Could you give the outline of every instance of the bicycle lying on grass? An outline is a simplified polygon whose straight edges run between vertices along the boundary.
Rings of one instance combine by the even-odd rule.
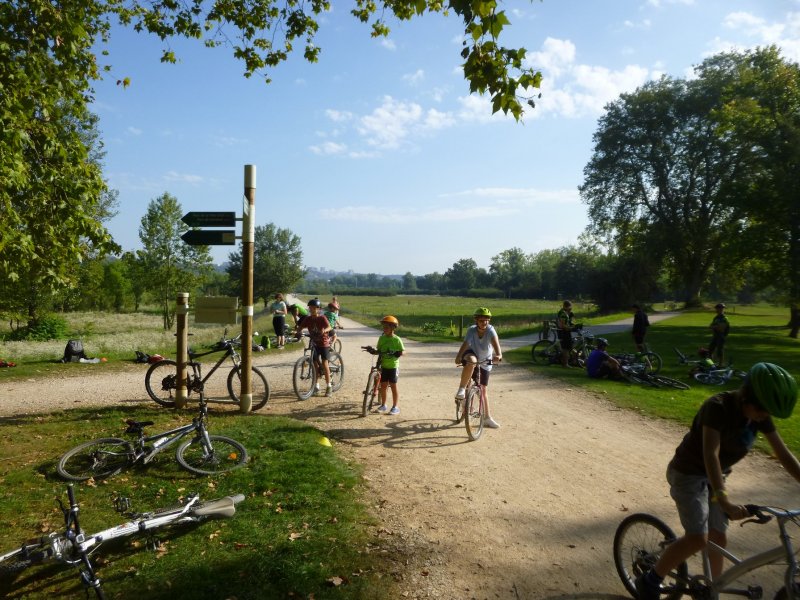
[[[318,381],[325,377],[317,371],[322,370],[321,361],[309,336],[305,333],[303,337],[307,340],[304,349],[304,354],[296,362],[293,369],[293,388],[299,400],[305,400],[311,397],[318,389]],[[341,355],[337,351],[330,350],[328,361],[330,373],[330,381],[333,392],[338,391],[343,383],[344,367]]]
[[[475,365],[472,375],[466,386],[464,400],[456,398],[456,424],[464,420],[465,426],[469,439],[473,441],[479,439],[484,428],[484,421],[486,417],[486,386],[480,383],[480,365],[498,365],[492,359],[488,359]]]
[[[742,522],[742,526],[748,523],[764,524],[776,517],[778,525],[779,545],[747,558],[740,558],[710,541],[707,545],[733,564],[717,578],[712,580],[707,548],[703,553],[703,575],[690,575],[686,561],[667,576],[661,586],[661,596],[670,600],[677,600],[682,594],[698,600],[717,600],[721,594],[732,594],[755,600],[762,598],[763,592],[761,586],[751,585],[744,589],[731,587],[735,582],[751,572],[768,565],[787,564],[782,588],[776,593],[775,600],[800,600],[800,576],[795,552],[788,529],[789,522],[800,526],[800,510],[787,510],[763,506],[747,505],[748,512],[754,517]],[[637,513],[627,517],[618,525],[613,544],[613,554],[617,572],[628,592],[636,599],[635,579],[654,565],[668,545],[676,540],[675,534],[665,523],[656,517],[645,513]]]
[[[620,370],[623,377],[631,383],[635,383],[657,387],[668,387],[676,389],[685,390],[691,389],[688,384],[672,378],[652,372],[649,368],[647,363],[639,362],[627,363],[620,361]]]
[[[128,426],[125,433],[137,436],[133,442],[120,438],[103,438],[83,443],[67,451],[58,462],[57,471],[63,478],[74,481],[85,481],[91,478],[102,478],[114,475],[136,464],[147,464],[159,454],[190,435],[195,434],[178,445],[175,457],[180,466],[195,474],[204,475],[224,473],[243,465],[247,460],[247,454],[243,445],[227,436],[209,435],[207,428],[207,404],[201,399],[199,415],[189,424],[150,436],[145,436],[144,428],[155,423],[148,421],[125,420]]]
[[[241,386],[241,358],[236,348],[240,343],[241,334],[228,340],[226,329],[222,339],[210,350],[203,352],[188,351],[188,359],[187,368],[193,371],[188,375],[187,388],[188,400],[193,401],[192,394],[196,393],[203,400],[206,382],[229,357],[233,365],[227,376],[227,388],[229,399],[205,399],[206,402],[229,403],[238,405]],[[145,377],[145,386],[149,396],[160,405],[174,408],[177,389],[177,363],[173,360],[165,359],[154,363],[149,368]],[[270,390],[266,377],[257,367],[251,366],[252,411],[263,408],[269,400]],[[196,359],[218,352],[224,353],[204,377],[201,373],[201,364]]]
[[[128,522],[93,534],[86,534],[81,527],[78,520],[79,506],[75,499],[73,484],[68,484],[67,489],[69,507],[65,507],[60,498],[56,500],[64,516],[65,528],[63,532],[54,532],[28,541],[13,551],[0,555],[0,582],[10,579],[32,565],[58,562],[77,567],[87,595],[92,588],[98,598],[104,599],[105,595],[90,558],[90,554],[97,550],[102,543],[115,539],[144,534],[150,537],[150,547],[158,547],[158,541],[154,535],[157,530],[181,525],[196,524],[213,517],[232,517],[235,513],[235,505],[244,499],[243,495],[227,496],[217,500],[202,502],[197,494],[190,495],[182,506],[143,513],[131,513],[129,498],[115,497],[114,504],[116,511],[132,520]]]
[[[682,353],[676,348],[674,350],[678,355],[680,364],[689,366],[697,370],[691,374],[695,380],[706,385],[723,385],[735,378],[742,380],[747,376],[746,372],[734,369],[732,363],[725,367],[718,367],[715,365],[707,367],[705,361],[697,360],[689,360],[687,356]]]

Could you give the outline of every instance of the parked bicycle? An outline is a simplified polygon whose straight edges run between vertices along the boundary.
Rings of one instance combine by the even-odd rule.
[[[735,378],[742,380],[747,376],[747,372],[734,369],[731,362],[725,367],[717,366],[705,360],[690,360],[676,348],[673,349],[679,356],[679,364],[688,365],[691,369],[691,374],[694,379],[700,383],[708,385],[723,385]]]
[[[762,567],[775,564],[786,565],[784,585],[775,596],[775,600],[800,600],[800,583],[797,559],[788,527],[789,523],[800,526],[800,510],[788,510],[763,506],[747,505],[748,512],[753,517],[742,522],[742,526],[748,523],[765,524],[777,518],[779,543],[774,547],[746,558],[740,558],[709,540],[707,549],[702,552],[703,575],[690,575],[687,563],[681,563],[676,570],[668,574],[661,586],[661,597],[671,600],[677,600],[682,594],[698,600],[717,600],[721,594],[732,594],[755,600],[763,598],[762,586],[751,584],[746,587],[732,587],[737,580]],[[638,513],[626,517],[617,528],[613,544],[613,555],[617,572],[627,590],[634,598],[638,598],[635,587],[636,578],[652,568],[666,548],[677,538],[669,526],[652,514]],[[709,549],[719,553],[732,564],[717,579],[712,579],[708,554]]]
[[[309,336],[306,334],[302,335],[306,341],[304,348],[304,354],[296,362],[293,369],[293,388],[299,400],[305,400],[309,398],[319,389],[318,384],[319,380],[324,378],[321,372],[322,367],[320,359]],[[341,355],[332,349],[329,353],[328,363],[330,372],[330,383],[334,392],[339,390],[343,384],[344,372],[344,366]]]
[[[110,540],[144,534],[150,538],[150,547],[158,547],[155,531],[181,525],[196,524],[213,517],[232,517],[235,513],[235,505],[244,499],[243,495],[230,496],[207,502],[201,502],[197,494],[190,495],[182,506],[142,513],[131,512],[129,498],[115,497],[114,504],[116,511],[126,516],[130,521],[93,534],[88,534],[81,528],[78,517],[79,507],[75,499],[73,484],[68,484],[67,489],[69,506],[65,507],[61,499],[55,500],[63,513],[65,526],[63,532],[54,532],[29,540],[17,548],[0,556],[0,577],[8,580],[32,565],[52,563],[61,563],[77,567],[87,594],[93,589],[98,598],[105,599],[105,594],[90,557],[103,543]]]
[[[365,417],[375,406],[379,405],[379,391],[381,380],[381,361],[383,354],[375,348],[371,346],[362,346],[361,349],[377,357],[375,363],[371,367],[367,382],[363,395],[362,416]]]
[[[663,361],[660,355],[648,349],[646,351],[642,352],[614,354],[612,356],[621,362],[630,364],[639,363],[643,363],[647,371],[654,374],[658,374],[660,372],[663,365]]]
[[[583,331],[583,325],[577,325],[573,330],[575,333],[572,346],[568,360],[568,364],[572,366],[584,367],[589,354],[594,346],[594,335]],[[537,342],[532,346],[531,351],[533,362],[537,364],[560,364],[562,348],[559,340],[547,338]]]
[[[189,401],[194,401],[192,394],[197,394],[201,402],[230,403],[239,405],[241,385],[241,358],[237,350],[240,345],[241,334],[229,339],[226,330],[221,340],[210,350],[203,352],[188,351],[187,369],[191,370],[187,383],[187,396]],[[177,388],[177,363],[173,360],[165,359],[150,365],[145,377],[145,387],[150,397],[161,406],[174,407]],[[205,398],[206,383],[228,358],[233,365],[227,376],[227,390],[229,398]],[[251,370],[252,410],[258,410],[266,406],[270,395],[270,388],[265,375],[256,367],[252,365]],[[218,352],[224,353],[203,378],[201,371],[201,364],[197,359]]]
[[[175,458],[182,468],[199,475],[211,475],[227,472],[245,464],[248,455],[243,445],[228,437],[209,434],[207,430],[207,404],[201,400],[198,416],[189,424],[150,436],[144,435],[144,428],[155,423],[151,421],[126,420],[127,428],[124,433],[136,436],[135,440],[131,441],[120,438],[103,438],[82,443],[66,452],[58,462],[57,471],[63,478],[74,481],[85,481],[91,478],[102,478],[112,476],[137,464],[146,465],[162,452],[177,444]]]
[[[653,372],[645,362],[624,362],[620,361],[620,371],[623,377],[629,382],[656,387],[670,387],[675,389],[686,390],[690,389],[689,385],[681,381]]]
[[[464,400],[456,398],[456,423],[464,422],[469,439],[473,441],[479,439],[484,428],[484,422],[486,415],[486,386],[480,383],[480,365],[498,365],[492,359],[488,359],[475,365],[472,376],[466,387]]]
[[[557,322],[553,320],[542,320],[540,329],[538,333],[538,340],[548,340],[555,341],[557,338]]]

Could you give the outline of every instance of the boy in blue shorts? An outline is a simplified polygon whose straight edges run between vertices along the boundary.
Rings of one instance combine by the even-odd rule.
[[[397,385],[399,377],[399,358],[404,354],[404,345],[402,341],[394,332],[400,323],[395,316],[387,315],[381,321],[383,332],[377,343],[377,351],[381,356],[381,380],[379,394],[381,404],[377,410],[384,413],[388,410],[386,405],[387,387],[391,388],[392,393],[393,405],[389,411],[389,415],[397,415],[400,411],[398,406],[399,396]]]

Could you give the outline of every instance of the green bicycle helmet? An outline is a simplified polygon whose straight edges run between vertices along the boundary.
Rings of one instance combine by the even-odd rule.
[[[473,315],[475,317],[487,317],[491,318],[492,316],[491,312],[488,308],[484,307],[478,307],[475,311]]]
[[[780,366],[771,363],[759,362],[752,366],[748,373],[747,380],[748,389],[752,392],[756,401],[773,417],[784,419],[791,415],[797,401],[798,391],[797,383],[793,376]]]

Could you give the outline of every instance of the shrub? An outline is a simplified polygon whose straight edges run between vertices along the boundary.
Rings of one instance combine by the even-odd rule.
[[[7,339],[13,341],[44,341],[60,339],[68,337],[69,328],[66,320],[61,317],[54,315],[46,315],[31,325],[15,330],[8,335]]]

